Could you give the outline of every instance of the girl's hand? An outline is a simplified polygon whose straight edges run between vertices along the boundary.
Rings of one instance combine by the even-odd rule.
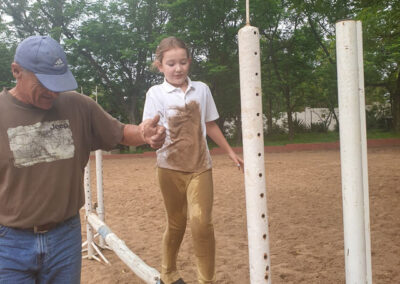
[[[244,171],[244,164],[243,160],[239,157],[233,152],[232,151],[229,155],[229,156],[234,162],[237,168],[242,171],[243,174]]]

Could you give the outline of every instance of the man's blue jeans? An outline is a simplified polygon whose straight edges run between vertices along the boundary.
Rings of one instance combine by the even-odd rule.
[[[79,214],[63,223],[57,227],[45,233],[34,234],[33,231],[16,229],[0,225],[0,284],[42,284],[46,283],[75,284],[80,283],[81,267],[81,227]]]

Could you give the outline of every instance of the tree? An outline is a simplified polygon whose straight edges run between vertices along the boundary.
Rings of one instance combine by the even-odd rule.
[[[314,95],[310,97],[308,101],[311,107],[327,107],[335,119],[338,126],[339,120],[334,109],[338,106],[336,59],[335,52],[335,23],[339,20],[354,17],[354,11],[351,7],[353,6],[351,2],[344,0],[333,1],[331,0],[311,0],[305,1],[293,0],[293,4],[296,8],[297,13],[306,19],[308,25],[311,31],[310,35],[313,40],[318,43],[319,49],[316,53],[315,75]]]
[[[311,31],[304,19],[294,8],[290,6],[288,1],[269,1],[270,6],[269,19],[263,22],[260,28],[260,33],[263,38],[262,43],[263,65],[267,75],[263,81],[263,87],[266,85],[269,91],[267,98],[270,105],[271,104],[273,95],[276,103],[282,105],[284,110],[287,114],[289,134],[289,139],[293,139],[294,133],[293,120],[292,113],[300,108],[304,108],[306,104],[306,99],[309,95],[314,81],[313,69],[316,64],[315,59],[315,54],[318,48],[317,42],[311,39]],[[260,7],[256,11],[256,19],[260,19],[265,11]],[[268,113],[268,120],[271,121],[271,113]]]
[[[2,86],[13,84],[9,68],[16,42],[32,34],[49,34],[64,46],[71,66],[80,86],[85,93],[91,93],[97,88],[100,94],[99,101],[105,109],[125,122],[137,123],[140,119],[146,90],[153,84],[162,80],[161,75],[150,71],[150,66],[156,46],[163,37],[174,35],[181,38],[191,46],[193,62],[190,76],[193,80],[203,80],[210,86],[221,117],[219,121],[221,127],[225,120],[234,120],[240,130],[240,107],[237,32],[245,23],[245,1],[233,0],[113,0],[99,1],[77,0],[1,0],[0,11],[12,17],[12,22],[0,25],[2,61],[0,69]],[[356,0],[255,0],[250,2],[250,23],[259,28],[261,39],[261,72],[264,110],[271,130],[273,118],[283,111],[288,115],[289,137],[294,135],[292,113],[308,107],[328,107],[333,115],[337,102],[335,43],[335,22],[340,19],[357,17],[363,21],[364,38],[366,101],[384,101],[388,97],[391,104],[394,128],[399,131],[400,125],[400,74],[399,66],[400,2],[395,0],[372,1]]]
[[[168,35],[175,35],[181,38],[191,46],[193,61],[190,75],[196,80],[200,80],[206,82],[210,87],[220,115],[219,123],[221,127],[225,120],[234,120],[236,125],[236,129],[240,130],[240,105],[239,82],[237,40],[237,33],[241,25],[243,25],[243,19],[239,13],[239,1],[220,0],[216,1],[209,0],[205,1],[189,0],[181,0],[179,1],[167,1],[166,10],[169,14],[169,18],[166,31]],[[239,132],[238,139],[242,138]]]
[[[12,43],[12,41],[0,41],[0,55],[1,53],[0,62],[0,89],[1,91],[4,87],[8,88],[12,87],[13,79],[13,77],[11,71],[11,63],[13,62],[13,58],[15,51],[15,44]],[[9,32],[7,31],[6,26],[2,23],[4,22],[0,21],[0,35],[3,35],[4,38],[8,37]]]
[[[140,119],[140,106],[143,100],[145,91],[155,76],[148,72],[155,38],[162,31],[165,18],[164,13],[159,8],[161,1],[152,0],[142,1],[137,0],[131,1],[126,0],[98,2],[79,0],[68,0],[61,1],[41,0],[33,2],[24,0],[17,1],[9,0],[4,0],[0,8],[14,19],[12,25],[16,30],[19,38],[24,38],[33,34],[49,34],[64,44],[69,61],[79,85],[87,92],[99,85],[100,92],[104,93],[102,100],[105,108],[114,115],[118,115],[123,120],[136,124]]]
[[[363,26],[364,49],[365,77],[366,87],[372,90],[377,89],[384,89],[386,92],[380,92],[382,95],[389,94],[389,101],[391,105],[393,124],[395,131],[400,132],[400,2],[393,0],[384,0],[380,1],[360,1],[357,6],[358,10],[358,18],[362,20]]]
[[[106,95],[107,102],[110,107],[109,111],[117,112],[123,119],[135,124],[141,120],[141,109],[146,91],[154,79],[154,75],[149,70],[149,61],[151,61],[155,38],[162,30],[163,13],[158,7],[158,1],[113,1],[107,4],[98,2],[89,8],[89,18],[76,30],[75,34],[70,34],[68,43],[71,49],[84,55],[80,58],[76,58],[76,66],[80,66],[74,71],[85,79],[85,84],[91,85],[95,84],[101,86]],[[94,74],[89,70],[95,70]],[[93,74],[89,76],[83,74]]]

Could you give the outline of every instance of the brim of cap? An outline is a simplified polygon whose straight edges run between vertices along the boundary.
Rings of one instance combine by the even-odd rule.
[[[66,73],[57,75],[37,74],[35,73],[36,76],[40,83],[49,90],[55,92],[62,92],[69,91],[77,89],[78,86],[76,81],[73,75],[69,69],[68,69]]]

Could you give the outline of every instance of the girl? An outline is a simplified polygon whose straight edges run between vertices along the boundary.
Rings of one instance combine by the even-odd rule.
[[[161,116],[160,122],[166,129],[167,136],[164,144],[157,152],[157,175],[165,206],[167,217],[167,224],[162,243],[162,256],[161,283],[170,284],[185,283],[177,271],[176,262],[179,249],[184,235],[188,214],[189,217],[197,265],[198,279],[199,283],[213,283],[215,279],[215,245],[214,230],[212,220],[213,186],[210,155],[206,141],[206,134],[228,154],[238,168],[243,170],[243,161],[234,152],[227,142],[215,121],[219,116],[209,88],[206,84],[198,81],[191,81],[188,75],[191,62],[190,53],[184,42],[174,37],[168,37],[161,41],[156,51],[156,57],[153,64],[164,76],[164,82],[149,89],[146,96],[143,119],[151,118],[158,114]]]

